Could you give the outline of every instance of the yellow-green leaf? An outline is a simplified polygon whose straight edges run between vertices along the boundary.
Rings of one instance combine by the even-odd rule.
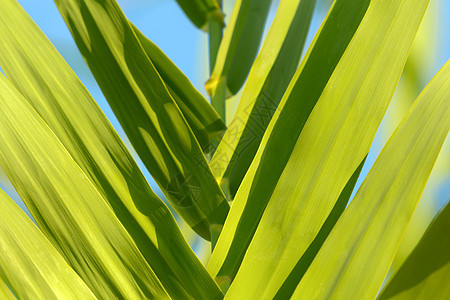
[[[352,202],[339,220],[295,291],[293,299],[374,299],[377,294],[396,252],[404,232],[423,191],[438,154],[450,129],[450,62],[447,63],[422,92],[385,146]]]
[[[393,276],[382,292],[378,299],[394,299],[403,300],[424,299],[443,300],[447,299],[450,294],[450,233],[450,201],[445,207],[435,218],[417,245],[397,272]]]
[[[352,193],[366,159],[365,157],[364,159],[349,180],[339,196],[338,200],[316,236],[309,246],[300,260],[296,264],[278,291],[274,298],[275,299],[289,299],[292,295],[296,287],[320,249],[347,205]]]
[[[16,299],[4,281],[2,280],[1,275],[0,276],[0,298],[6,300],[16,300]],[[0,266],[0,274],[1,274],[3,274],[2,268]]]
[[[209,298],[220,295],[220,291],[201,263],[186,242],[168,208],[153,192],[127,149],[101,110],[67,64],[39,29],[14,0],[0,1],[0,35],[2,42],[0,49],[0,66],[11,81],[45,121],[106,201],[134,241],[142,254],[168,292],[175,293],[178,289],[185,290],[196,299]]]
[[[237,295],[245,298],[272,299],[315,238],[329,215],[348,181],[367,154],[399,79],[416,32],[428,4],[428,0],[397,0],[393,1],[372,1],[356,31],[328,81],[303,128],[298,128],[303,124],[305,115],[314,99],[310,94],[298,89],[295,83],[311,57],[303,63],[284,96],[267,130],[260,148],[236,196],[232,211],[225,225],[216,247],[222,242],[227,247],[230,240],[236,242],[235,228],[241,230],[240,237],[248,241],[255,227],[254,219],[250,221],[240,216],[242,211],[254,209],[253,202],[259,202],[259,210],[267,204],[235,278],[226,296],[231,299]],[[218,255],[232,255],[236,253],[218,252]],[[268,185],[268,180],[275,181],[275,187]],[[281,177],[274,177],[281,167]],[[261,210],[252,212],[253,215],[261,214]],[[300,136],[291,142],[300,130]],[[307,81],[302,83],[310,87]],[[355,1],[348,1],[351,6]]]
[[[7,281],[20,299],[87,299],[96,299],[84,282],[50,243],[26,214],[0,189],[0,272],[0,277]],[[0,281],[0,299],[15,299],[4,283]]]
[[[222,224],[229,210],[229,206],[209,167],[206,159],[194,135],[157,71],[145,52],[130,24],[116,2],[112,0],[101,1],[87,0],[56,0],[56,4],[70,29],[79,48],[110,105],[139,156],[171,204],[193,229],[206,239],[210,239],[210,225],[215,224]]]
[[[117,297],[128,299],[160,297],[169,298],[153,271],[149,266],[128,233],[116,217],[113,211],[61,143],[36,112],[3,75],[0,75],[0,101],[1,105],[0,116],[0,164],[32,214],[38,225],[52,243],[64,256],[97,297],[110,299]],[[179,288],[179,293],[187,294]]]
[[[233,198],[257,150],[268,124],[297,68],[314,9],[316,0],[297,0],[295,1],[281,1],[277,13],[259,54],[251,70],[238,106],[233,118],[212,159],[210,165],[215,177],[226,194],[231,193],[230,198]]]

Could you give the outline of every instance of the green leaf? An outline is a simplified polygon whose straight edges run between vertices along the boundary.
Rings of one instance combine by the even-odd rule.
[[[210,18],[209,21],[208,28],[209,34],[208,38],[209,54],[209,68],[211,74],[215,65],[218,52],[223,35],[223,27],[225,26],[223,18],[223,14],[221,18]],[[220,7],[222,7],[222,0],[216,0]]]
[[[312,16],[316,0],[299,0],[295,1],[281,1],[277,13],[259,54],[251,70],[238,106],[233,118],[212,159],[210,165],[217,181],[220,182],[225,194],[230,193],[233,198],[257,150],[268,124],[297,68]]]
[[[0,243],[1,247],[0,256],[0,276],[7,281],[20,299],[97,299],[82,280],[27,216],[4,192],[0,189]],[[0,281],[0,299],[15,299],[4,283]]]
[[[219,243],[213,252],[207,268],[212,275],[222,277],[227,281],[228,277],[234,278],[265,208],[289,158],[308,117],[315,105],[365,13],[370,0],[361,1],[356,4],[348,0],[338,0],[322,25],[283,97],[288,109],[283,112],[284,126],[279,125],[278,136],[272,135],[273,125],[267,129],[261,145],[245,179],[241,185],[241,192],[237,193],[233,207],[227,219],[227,225],[221,235]],[[270,147],[273,155],[268,151],[264,154],[265,160],[260,163],[261,158],[264,147]],[[272,123],[278,118],[282,105],[275,111]],[[258,177],[254,176],[259,167]],[[226,132],[231,135],[231,130]]]
[[[112,209],[92,184],[90,180],[75,162],[61,143],[36,112],[2,74],[0,80],[0,100],[1,104],[0,117],[0,164],[41,229],[52,243],[64,256],[97,297],[109,299],[117,297],[127,299],[148,298],[156,297],[169,298],[153,271],[149,266],[128,233],[116,217]],[[188,297],[183,290],[179,288],[179,294]]]
[[[224,123],[208,101],[197,91],[189,80],[167,56],[151,41],[146,37],[133,25],[133,29],[146,54],[154,65],[157,71],[166,85],[171,95],[180,109],[187,122],[191,128],[200,145],[204,151],[209,151],[212,141],[218,140],[222,133],[226,128]]]
[[[424,234],[422,238],[401,267],[394,275],[384,289],[379,298],[380,300],[385,299],[424,299],[443,300],[447,299],[450,294],[450,255],[450,201],[445,207],[435,218]]]
[[[367,154],[399,79],[414,37],[427,6],[428,0],[372,1],[361,22],[335,68],[306,122],[304,121],[318,96],[318,89],[309,83],[315,77],[302,78],[302,84],[296,85],[312,56],[308,53],[282,100],[264,136],[262,144],[236,196],[235,202],[216,246],[220,250],[216,255],[228,257],[229,261],[222,264],[216,257],[215,262],[224,267],[218,274],[239,264],[247,243],[251,240],[236,276],[227,294],[229,298],[237,297],[265,299],[273,297],[316,237],[350,178]],[[327,46],[338,42],[339,35],[334,35]],[[341,4],[335,14],[348,13],[341,10],[346,6]],[[363,5],[350,8],[360,13]],[[354,1],[345,1],[349,6],[355,6]],[[341,16],[339,24],[345,23],[346,18]],[[239,238],[241,249],[229,247],[238,245]],[[338,0],[332,9],[338,7]],[[258,228],[251,238],[257,224]],[[317,74],[321,68],[315,68]],[[264,212],[258,224],[260,214]]]
[[[0,298],[6,300],[16,300],[16,296],[15,298],[11,291],[6,284],[2,279],[0,275]],[[3,274],[2,268],[0,266],[0,274]]]
[[[212,104],[223,120],[225,120],[225,98],[229,96],[237,93],[242,86],[246,79],[257,53],[261,40],[265,23],[272,0],[236,0],[234,6],[229,23],[225,29],[223,38],[220,45],[212,74],[206,85],[207,90],[212,97]]]
[[[382,151],[352,202],[337,223],[293,295],[293,299],[328,299],[332,296],[336,299],[374,299],[377,294],[396,252],[407,225],[420,198],[438,154],[450,128],[450,62],[447,63],[419,96]],[[433,256],[436,260],[441,257]]]
[[[309,246],[300,260],[296,264],[285,281],[283,283],[281,287],[278,291],[274,299],[290,299],[296,287],[302,278],[333,228],[346,207],[350,198],[361,171],[364,165],[367,155],[349,180],[339,196],[338,200],[316,236]]]
[[[210,225],[223,223],[230,208],[209,167],[206,159],[195,137],[154,66],[144,51],[130,24],[116,2],[111,0],[102,1],[58,0],[56,4],[70,29],[78,46],[115,114],[139,156],[172,205],[191,227],[204,238],[210,239]]]
[[[216,19],[223,24],[223,20],[224,16],[218,3],[217,0],[176,0],[179,5],[194,25],[203,30],[208,31],[208,23],[211,18]]]
[[[15,1],[7,0],[0,2],[0,35],[2,42],[0,49],[0,66],[11,81],[45,121],[106,201],[134,241],[142,254],[168,292],[184,289],[196,299],[211,298],[221,294],[219,289],[184,239],[172,215],[166,206],[152,191],[139,168],[113,128],[98,106],[70,68],[44,35]]]

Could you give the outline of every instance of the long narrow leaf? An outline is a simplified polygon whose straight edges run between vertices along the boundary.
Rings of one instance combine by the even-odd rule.
[[[2,42],[0,49],[0,65],[9,78],[37,111],[102,195],[135,242],[144,257],[168,292],[175,291],[181,286],[197,299],[216,297],[220,292],[212,279],[186,242],[169,210],[150,188],[139,168],[103,113],[73,72],[38,28],[14,0],[0,1],[0,34]]]
[[[10,285],[20,299],[96,299],[84,282],[67,263],[64,259],[20,208],[0,189],[0,262],[1,270],[0,274]],[[11,293],[9,298],[0,292],[0,299],[14,299]],[[5,285],[1,281],[0,285]]]
[[[267,138],[252,164],[237,195],[236,200],[258,197],[258,201],[270,197],[253,238],[227,295],[231,299],[238,294],[242,297],[271,299],[277,292],[317,235],[333,208],[345,186],[368,152],[373,139],[398,82],[414,37],[427,6],[428,0],[399,0],[395,1],[372,1],[362,21],[322,92],[297,141],[288,147],[283,140],[297,130],[312,99],[308,93],[297,94],[295,85],[291,85],[282,100],[280,113],[274,116],[266,133]],[[275,162],[285,155],[290,155],[279,178],[273,178],[273,171],[281,168]],[[277,181],[275,188],[267,187],[267,177]],[[248,230],[253,228],[244,225],[247,220],[242,217],[240,225]],[[250,186],[245,186],[245,180],[253,180]]]
[[[281,1],[277,13],[261,50],[251,70],[238,106],[233,118],[212,159],[210,165],[217,181],[221,183],[222,188],[227,195],[228,191],[233,198],[257,150],[263,135],[289,83],[297,68],[312,16],[316,0],[298,0],[296,1]]]
[[[117,297],[128,299],[162,297],[168,297],[160,282],[139,251],[135,243],[86,175],[75,162],[61,143],[36,112],[3,75],[0,75],[0,86],[0,164],[23,200],[41,229],[52,243],[64,256],[97,297],[109,299]],[[178,293],[187,296],[183,290],[179,288]]]
[[[210,228],[212,224],[223,224],[229,208],[224,196],[213,176],[203,153],[196,139],[157,71],[143,49],[130,24],[116,2],[112,0],[99,2],[92,0],[59,0],[55,1],[73,36],[110,105],[138,154],[170,202],[178,212],[194,230],[206,239],[210,239]]]
[[[450,129],[450,62],[448,62],[428,85],[415,102],[386,145],[351,203],[338,222],[294,293],[293,299],[334,299],[372,299],[376,296],[395,254],[407,225],[419,200],[441,147]]]
[[[278,291],[274,299],[290,299],[298,284],[303,277],[309,266],[315,257],[333,228],[337,221],[340,217],[347,205],[352,193],[366,159],[365,158],[347,183],[340,195],[335,205],[314,239],[308,247],[301,259],[296,264]]]
[[[242,86],[246,79],[257,53],[261,40],[265,23],[270,5],[272,0],[236,0],[234,6],[229,23],[225,29],[223,38],[219,48],[214,68],[210,78],[206,85],[208,91],[212,97],[212,104],[223,120],[225,120],[225,97],[236,94]]]
[[[146,37],[133,25],[133,29],[137,36],[145,52],[154,65],[167,87],[170,93],[180,109],[187,122],[191,128],[200,145],[204,151],[209,151],[212,142],[219,139],[219,137],[226,128],[224,123],[208,101],[197,91],[189,80],[165,54],[151,41]]]
[[[450,255],[450,201],[445,207],[435,218],[417,245],[401,267],[394,275],[381,294],[379,299],[403,299],[407,300],[412,299],[426,299],[443,300],[447,299],[450,294]]]
[[[284,95],[286,105],[289,109],[284,112],[285,124],[284,131],[279,130],[279,138],[273,137],[272,153],[267,153],[259,171],[259,177],[255,177],[263,149],[269,142],[271,127],[267,129],[258,153],[241,186],[242,191],[235,196],[235,201],[228,217],[224,230],[208,264],[208,269],[212,275],[232,279],[235,275],[258,224],[264,210],[283,170],[287,163],[296,142],[308,117],[326,85],[365,13],[369,3],[368,0],[355,3],[348,0],[337,0],[321,27],[301,64]],[[274,112],[274,118],[278,118],[281,108],[281,104],[279,110]],[[231,135],[231,130],[226,133]]]

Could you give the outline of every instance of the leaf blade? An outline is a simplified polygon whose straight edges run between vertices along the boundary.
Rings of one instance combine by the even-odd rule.
[[[244,180],[255,179],[257,183],[239,189],[236,199],[247,196],[250,189],[251,197],[270,197],[252,240],[246,252],[236,276],[225,297],[233,298],[238,294],[245,297],[272,298],[318,233],[346,184],[370,149],[371,144],[398,82],[410,48],[429,1],[372,1],[353,37],[328,81],[303,128],[298,128],[303,121],[295,116],[305,117],[306,109],[313,99],[302,94],[295,96],[292,84],[282,100],[281,112],[274,117],[269,126],[265,148],[261,148]],[[283,168],[281,177],[273,177],[276,187],[267,196],[268,178],[278,168]],[[283,154],[288,156],[288,163],[280,167],[276,163]],[[285,139],[295,139],[291,153],[287,143]],[[244,219],[240,225],[247,230],[252,229]],[[298,140],[293,132],[301,130]],[[255,209],[247,201],[247,210]],[[347,5],[355,5],[350,0]]]
[[[269,143],[269,137],[274,126],[269,123],[259,149],[247,173],[247,177],[241,185],[234,202],[218,244],[213,252],[207,268],[213,276],[229,276],[234,277],[266,206],[286,163],[308,117],[345,50],[366,11],[369,1],[361,1],[356,5],[345,0],[336,2],[320,29],[283,97],[282,101],[270,122],[274,123],[280,113],[284,101],[288,103],[303,103],[305,104],[290,107],[289,112],[301,112],[296,115],[291,115],[286,118],[297,120],[296,126],[286,127],[278,132],[288,132],[290,135],[280,134],[280,139],[274,142],[273,153],[276,153],[276,157],[272,157],[272,164],[269,164],[270,156],[266,161],[267,167],[258,171],[260,174],[264,174],[265,181],[256,178],[258,164],[261,164],[262,149]],[[288,101],[288,97],[302,99],[302,101]],[[241,223],[241,218],[247,221]],[[316,72],[317,68],[323,72]],[[328,57],[327,61],[321,58]],[[276,147],[277,144],[284,147]],[[339,39],[333,40],[334,36]]]
[[[448,233],[450,230],[450,204],[448,203],[443,209],[434,219],[426,231],[417,245],[397,272],[392,277],[381,293],[378,299],[419,299],[429,297],[433,299],[444,299],[449,295],[450,291],[448,283],[450,279],[450,259],[448,250],[450,247],[450,241]]]
[[[216,0],[176,0],[177,2],[184,12],[194,25],[203,30],[207,31],[208,27],[208,21],[212,18],[217,18],[223,24],[223,14]]]
[[[206,239],[210,238],[210,224],[222,224],[229,210],[229,206],[211,172],[205,157],[196,139],[151,61],[147,57],[129,22],[115,0],[103,1],[99,6],[96,1],[58,0],[56,4],[72,33],[79,48],[111,107],[141,159],[171,204],[177,211],[196,232]]]
[[[223,120],[226,120],[225,115],[225,99],[231,95],[236,94],[243,84],[249,72],[257,53],[260,44],[265,23],[270,5],[272,0],[237,0],[234,4],[234,6],[229,23],[225,28],[223,37],[221,41],[211,76],[205,86],[212,99],[212,104]]]
[[[126,298],[141,297],[168,297],[160,282],[110,208],[88,178],[75,162],[57,138],[33,109],[2,74],[0,80],[0,100],[2,104],[0,128],[0,164],[43,232],[52,243],[65,257],[97,296],[109,298],[119,296]]]
[[[378,291],[393,259],[405,229],[420,198],[438,154],[450,128],[450,63],[448,61],[417,99],[385,146],[355,197],[336,225],[326,242],[295,291],[293,298],[300,299],[311,296],[318,299],[326,299],[332,295],[336,298],[374,298]],[[355,229],[351,232],[344,233],[344,225]],[[355,279],[360,284],[354,285]]]
[[[0,253],[0,263],[2,267],[0,275],[10,283],[12,288],[20,299],[97,299],[86,285],[33,223],[15,203],[0,189],[0,242],[2,246]],[[4,283],[0,282],[2,290],[10,295],[0,293],[3,299],[15,299]]]
[[[225,193],[229,192],[233,198],[256,152],[266,128],[281,99],[281,98],[297,68],[304,44],[315,4],[316,0],[304,0],[302,1],[293,1],[281,2],[268,34],[251,70],[236,111],[211,161],[210,165],[216,179],[221,185]]]
[[[220,291],[212,279],[185,240],[168,208],[154,193],[131,155],[97,104],[64,60],[16,1],[7,0],[0,3],[0,35],[2,39],[0,50],[0,66],[15,86],[40,115],[62,143],[72,157],[96,187],[136,243],[140,251],[168,291],[186,290],[196,298],[210,298],[220,295]]]
[[[2,299],[9,300],[16,300],[16,299],[9,288],[8,287],[4,281],[3,281],[0,276],[0,297],[1,295]],[[1,269],[0,271],[1,273]]]
[[[158,47],[133,25],[133,29],[146,54],[152,62],[168,88],[170,93],[180,109],[204,151],[208,151],[212,140],[218,139],[226,127],[220,117],[210,104],[194,87],[190,81],[178,68]]]

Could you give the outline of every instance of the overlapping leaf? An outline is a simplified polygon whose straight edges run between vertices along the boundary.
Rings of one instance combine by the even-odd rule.
[[[221,141],[211,161],[211,168],[217,180],[221,185],[225,193],[229,192],[233,198],[257,150],[268,124],[297,68],[300,57],[315,5],[316,0],[298,0],[296,1],[281,1],[277,13],[261,50],[251,70],[237,109],[227,131]]]
[[[302,63],[284,96],[288,108],[284,113],[284,128],[280,124],[279,137],[271,136],[272,127],[267,129],[258,153],[247,176],[241,187],[241,195],[237,194],[237,198],[227,219],[227,230],[222,233],[220,242],[215,249],[209,262],[208,269],[213,276],[228,277],[234,277],[255,231],[259,221],[281,174],[288,161],[289,157],[307,119],[357,28],[366,11],[369,1],[360,1],[357,6],[352,1],[344,0],[338,0],[335,4],[319,30]],[[267,144],[271,148],[265,155],[265,163],[258,166],[263,149]],[[274,114],[278,119],[281,107]],[[255,176],[257,168],[260,168],[258,177]],[[216,174],[221,174],[219,169]],[[227,134],[231,134],[230,130]]]
[[[56,4],[70,29],[79,48],[110,105],[138,154],[172,205],[191,227],[206,239],[210,239],[210,225],[215,224],[222,224],[228,212],[229,207],[212,173],[196,139],[157,71],[145,52],[130,24],[116,2],[112,0],[99,2],[92,0],[56,0]]]
[[[180,109],[187,122],[192,130],[200,145],[204,151],[209,151],[212,141],[218,140],[222,132],[227,128],[211,105],[194,87],[190,81],[164,53],[151,41],[146,37],[134,26],[132,27],[145,52],[154,65],[157,71],[166,85],[171,95]]]
[[[211,77],[206,85],[206,87],[212,98],[212,104],[223,120],[225,120],[225,100],[228,96],[236,94],[242,86],[246,79],[257,53],[260,43],[271,0],[236,0],[230,20],[225,29],[223,38],[220,45]]]
[[[7,0],[0,3],[0,35],[3,43],[0,49],[0,65],[10,79],[45,121],[83,171],[93,183],[137,245],[140,251],[168,291],[184,289],[192,296],[198,298],[210,298],[220,294],[216,285],[185,241],[174,219],[165,205],[153,192],[129,152],[95,102],[73,72],[42,33],[15,1]]]
[[[0,189],[0,263],[2,267],[0,274],[10,285],[20,299],[96,299],[84,282],[67,263],[64,259],[20,208]],[[0,299],[14,299],[4,283],[0,281]]]
[[[450,129],[450,62],[448,62],[434,78],[420,95],[385,146],[352,202],[337,223],[293,295],[294,299],[371,299],[376,296],[395,254],[407,225],[419,200],[441,147]],[[423,257],[438,261],[444,259],[448,249],[436,249],[435,255],[429,252]],[[424,276],[423,270],[418,272],[408,273],[412,276]],[[444,246],[448,241],[442,240]]]
[[[443,300],[447,299],[450,294],[450,255],[450,203],[448,203],[442,211],[435,218],[427,230],[418,244],[398,271],[394,275],[384,289],[378,299],[403,299],[407,300],[412,299],[428,299]]]
[[[329,70],[323,74],[321,68],[314,68],[316,75],[301,79],[301,84],[297,85],[298,80],[310,66],[313,50],[308,53],[296,76],[282,99],[280,110],[276,112],[263,139],[262,144],[235,198],[235,203],[216,247],[222,246],[216,255],[227,258],[221,261],[215,260],[220,269],[215,275],[229,275],[223,271],[234,271],[245,253],[236,277],[227,294],[230,300],[235,297],[272,299],[317,235],[333,208],[348,181],[367,154],[373,139],[399,79],[411,45],[428,3],[428,0],[398,0],[394,1],[372,1],[355,33],[321,92],[316,86],[323,84],[320,80],[311,85],[316,79],[326,75]],[[356,7],[353,1],[336,1],[326,23],[330,22],[332,14],[344,14],[335,20],[341,25],[349,11],[364,13],[364,3]],[[340,40],[335,34],[329,43],[336,43]],[[258,218],[265,206],[264,212],[258,225]],[[245,247],[251,237],[251,242],[246,252]],[[307,120],[304,124],[308,111],[312,110]],[[319,36],[314,43],[315,48],[318,44]],[[350,13],[353,22],[358,23]],[[321,60],[328,56],[320,55]],[[252,239],[257,223],[258,227]],[[350,6],[344,11],[346,4]],[[327,23],[322,29],[324,33]]]
[[[295,289],[302,278],[321,247],[346,207],[351,196],[354,188],[365,162],[366,157],[362,162],[349,180],[339,196],[338,200],[316,236],[307,249],[302,257],[297,263],[275,295],[274,299],[289,299],[292,295]]]
[[[96,189],[90,180],[75,162],[61,143],[36,112],[2,74],[0,80],[0,99],[1,105],[0,120],[0,164],[30,211],[42,231],[86,283],[97,297],[110,299],[117,297],[126,299],[147,298],[168,298],[166,291],[140,252],[136,244],[116,217],[113,211]],[[173,286],[172,292],[182,297],[188,297],[186,291],[179,286]]]

